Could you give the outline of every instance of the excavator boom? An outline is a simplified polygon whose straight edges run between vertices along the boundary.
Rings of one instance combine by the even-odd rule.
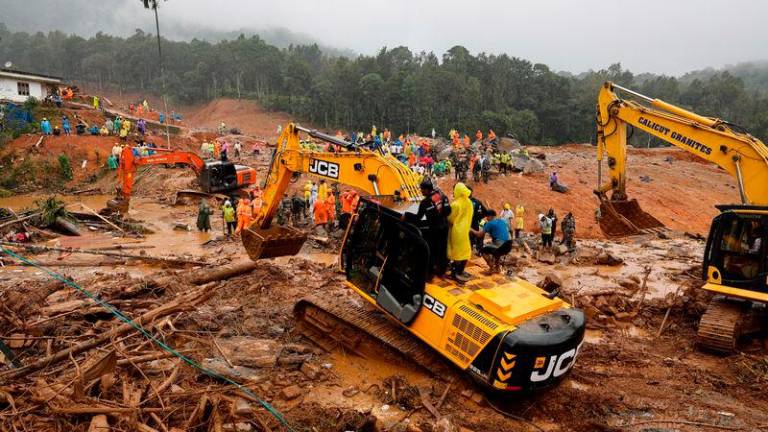
[[[629,200],[626,193],[627,141],[627,125],[634,127],[721,167],[735,178],[739,188],[742,204],[768,205],[768,189],[764,186],[768,180],[768,148],[759,140],[748,134],[738,132],[723,120],[705,117],[660,100],[651,98],[608,82],[601,89],[598,99],[597,113],[598,135],[598,186],[595,192],[601,199],[602,218],[601,227],[606,234],[612,236],[632,234],[664,226],[659,221],[641,209],[635,200]],[[622,91],[645,101],[647,105],[631,100],[625,100],[618,97],[616,90]],[[607,156],[608,182],[602,183],[602,161]],[[606,194],[611,191],[610,199]]]
[[[417,177],[413,172],[394,157],[366,149],[332,136],[294,124],[289,124],[283,130],[278,140],[269,171],[264,182],[263,195],[264,204],[252,223],[243,233],[242,238],[245,249],[253,260],[265,258],[297,254],[307,237],[306,234],[292,228],[272,225],[272,221],[277,212],[282,198],[295,174],[310,174],[329,181],[343,184],[359,189],[372,196],[398,201],[417,200],[420,195]],[[321,152],[302,148],[300,144],[300,132],[342,148],[334,152]]]

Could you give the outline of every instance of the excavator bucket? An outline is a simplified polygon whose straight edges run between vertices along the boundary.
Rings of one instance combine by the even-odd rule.
[[[250,258],[253,260],[283,256],[296,255],[300,250],[307,238],[307,234],[303,232],[290,227],[286,227],[274,225],[269,228],[263,229],[256,226],[252,226],[247,228],[242,231],[242,242]]]
[[[617,237],[628,236],[652,232],[657,232],[665,227],[657,218],[642,210],[636,199],[617,201],[619,200],[601,200],[600,211],[601,209],[601,218],[599,222],[600,227],[604,234],[610,237]]]

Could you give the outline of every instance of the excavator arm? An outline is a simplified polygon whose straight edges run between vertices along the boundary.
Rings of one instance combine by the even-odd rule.
[[[243,233],[243,242],[250,257],[254,259],[296,254],[306,238],[305,234],[291,228],[272,226],[272,221],[277,213],[282,198],[295,174],[311,174],[330,181],[339,183],[359,189],[372,196],[399,201],[417,201],[420,195],[418,179],[411,170],[391,155],[386,155],[357,146],[335,137],[291,123],[284,128],[278,140],[269,171],[264,181],[263,196],[264,204],[252,223]],[[302,148],[300,144],[300,131],[314,138],[333,144],[343,150],[335,152],[321,152]]]
[[[629,225],[629,232],[662,225],[656,219],[641,211],[635,201],[627,201],[626,186],[627,152],[627,124],[637,128],[701,158],[717,165],[732,175],[737,181],[743,204],[768,205],[768,148],[758,139],[748,134],[736,131],[731,125],[722,120],[702,116],[660,100],[651,98],[608,82],[600,90],[597,109],[597,132],[598,186],[595,192],[600,197],[604,207],[608,207],[608,219],[614,217]],[[615,93],[616,89],[625,92],[645,101],[648,105],[641,104],[635,101],[622,99]],[[608,179],[603,183],[602,174],[603,160],[607,155]],[[610,190],[611,194],[610,200],[605,196]]]
[[[186,165],[193,169],[198,177],[205,166],[205,162],[200,157],[193,153],[156,148],[151,149],[156,153],[152,155],[136,157],[133,152],[133,147],[125,146],[121,152],[118,170],[118,180],[117,195],[114,200],[110,200],[107,204],[108,208],[114,211],[120,211],[124,213],[128,210],[137,168],[139,166],[145,165],[176,164]]]

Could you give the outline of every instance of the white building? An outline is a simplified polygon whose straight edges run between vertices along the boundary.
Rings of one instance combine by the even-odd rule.
[[[32,96],[41,101],[61,84],[61,78],[50,76],[6,69],[0,69],[0,101],[9,101],[17,103],[22,103],[26,101],[28,97]]]

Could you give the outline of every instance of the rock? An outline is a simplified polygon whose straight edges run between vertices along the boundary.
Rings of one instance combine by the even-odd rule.
[[[565,244],[561,244],[557,246],[555,250],[558,256],[559,255],[566,255],[564,254],[568,253],[568,248]]]
[[[661,239],[668,239],[670,238],[665,232],[661,231],[660,230],[657,234],[657,237]]]
[[[620,286],[629,290],[635,291],[639,289],[639,283],[635,281],[630,278],[626,278],[628,279],[623,279],[617,282]]]
[[[233,404],[233,408],[232,410],[234,415],[241,416],[246,416],[252,414],[252,407],[250,403],[242,398],[236,398]]]
[[[596,296],[595,299],[593,306],[601,311],[609,306],[608,302],[604,296]]]
[[[222,430],[227,431],[244,432],[248,432],[254,430],[250,423],[239,422],[237,423],[226,423],[221,425]]]
[[[498,140],[497,148],[502,152],[507,152],[522,148],[521,144],[517,139],[507,137],[503,137]]]
[[[648,183],[652,181],[651,177],[647,175],[643,175],[639,176],[640,181],[643,182]]]
[[[624,260],[618,257],[617,257],[606,251],[602,251],[596,258],[596,264],[603,265],[614,266],[623,264]]]
[[[95,415],[92,419],[88,428],[88,432],[107,432],[111,430],[106,415],[101,414],[99,415]]]
[[[667,250],[666,254],[667,256],[672,258],[683,257],[688,257],[691,255],[689,250],[688,249],[681,246],[672,246]]]
[[[346,397],[352,397],[360,393],[359,389],[355,386],[352,386],[342,391],[342,395]]]
[[[180,393],[184,392],[184,389],[178,385],[177,384],[173,384],[172,386],[171,384],[170,391],[172,393]]]
[[[522,170],[524,174],[530,174],[544,171],[544,164],[540,160],[536,159],[529,159],[524,166]]]
[[[270,339],[261,339],[245,336],[235,336],[235,337],[216,339],[217,344],[219,345],[226,356],[233,364],[251,367],[271,367],[275,365],[280,348],[277,341]]]
[[[433,432],[458,432],[458,428],[452,421],[449,416],[444,416],[435,423],[433,427]]]
[[[312,364],[308,362],[304,362],[301,366],[300,370],[308,379],[312,380],[316,380],[320,374],[321,370],[317,365]]]
[[[547,272],[544,277],[544,279],[537,285],[542,289],[550,293],[558,289],[563,286],[562,280],[556,273],[552,272]]]
[[[479,405],[481,405],[484,403],[485,399],[483,394],[478,392],[474,392],[471,398],[471,400],[474,402]]]
[[[229,367],[227,363],[222,359],[218,358],[207,358],[202,361],[202,366],[216,373],[235,380],[245,380],[254,383],[262,382],[268,378],[267,374],[262,375],[259,371],[249,368],[241,366]]]
[[[292,400],[297,398],[303,394],[304,392],[300,386],[296,385],[292,385],[282,389],[279,394],[279,398],[286,400]]]
[[[548,251],[540,250],[542,251],[538,251],[537,257],[538,261],[549,264],[553,264],[556,262],[556,258],[554,254],[552,252]]]
[[[473,392],[471,389],[466,389],[461,392],[461,396],[465,398],[469,398],[472,396]]]

